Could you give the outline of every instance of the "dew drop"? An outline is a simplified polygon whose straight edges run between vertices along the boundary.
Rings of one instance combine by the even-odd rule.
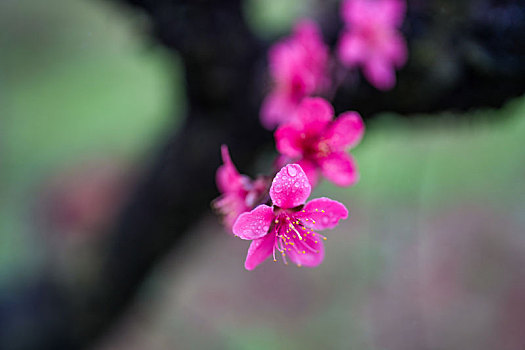
[[[294,186],[297,188],[301,185],[300,184],[299,182],[295,182]]]
[[[292,177],[295,177],[297,174],[297,169],[293,166],[288,166],[287,169],[288,174]]]

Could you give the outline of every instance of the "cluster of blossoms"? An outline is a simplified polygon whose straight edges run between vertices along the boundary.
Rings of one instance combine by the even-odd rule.
[[[336,201],[326,198],[318,198],[304,204],[311,191],[311,186],[304,172],[298,164],[289,164],[282,168],[275,177],[270,188],[270,196],[273,204],[271,207],[262,203],[251,211],[240,214],[233,227],[233,233],[243,239],[252,240],[245,263],[246,269],[251,270],[271,255],[276,262],[276,251],[280,252],[286,263],[286,255],[288,255],[291,261],[300,266],[314,267],[320,264],[324,257],[324,249],[322,241],[325,237],[314,231],[335,227],[340,219],[347,219],[348,212],[344,205]]]
[[[269,73],[274,83],[273,89],[265,99],[261,108],[261,121],[264,127],[275,130],[274,137],[279,155],[275,162],[274,176],[259,176],[254,180],[239,173],[232,161],[226,146],[222,146],[223,165],[218,168],[216,180],[221,196],[213,202],[213,206],[223,217],[223,223],[234,235],[247,240],[252,240],[245,263],[246,269],[251,270],[270,256],[281,255],[285,263],[289,260],[299,266],[315,267],[321,263],[324,257],[323,236],[315,231],[334,228],[340,220],[348,218],[348,211],[342,203],[326,198],[318,198],[305,203],[312,189],[322,177],[339,186],[353,186],[359,180],[359,174],[355,161],[348,151],[360,142],[364,133],[364,123],[359,113],[352,111],[344,112],[334,119],[334,110],[329,102],[321,96],[331,89],[331,61],[328,48],[323,42],[319,27],[311,20],[301,20],[294,28],[292,35],[274,45],[269,52]],[[395,83],[394,68],[402,66],[407,58],[406,45],[398,30],[404,16],[405,8],[403,0],[345,0],[342,5],[342,14],[346,24],[338,46],[339,59],[347,67],[362,66],[366,78],[379,89],[391,88]]]
[[[295,119],[288,123],[282,125],[275,131],[276,149],[282,154],[281,161],[293,161],[298,163],[306,173],[312,185],[316,186],[320,174],[337,185],[342,186],[349,186],[355,184],[358,179],[358,172],[354,160],[346,151],[359,143],[364,133],[364,124],[359,114],[353,111],[342,113],[337,119],[333,121],[334,113],[332,106],[325,100],[321,98],[305,98],[297,108]]]
[[[296,108],[304,97],[321,94],[329,87],[328,69],[329,49],[323,42],[317,23],[307,20],[301,20],[294,28],[292,36],[277,43],[269,51],[269,72],[274,84],[273,90],[264,100],[261,110],[261,123],[268,129],[272,129],[283,122],[288,120],[293,115]]]
[[[348,0],[343,2],[342,11],[342,16],[345,23],[345,29],[340,38],[338,48],[338,55],[342,63],[347,67],[353,68],[358,66],[362,67],[364,75],[372,85],[381,90],[391,89],[395,84],[395,68],[400,68],[406,63],[407,57],[406,43],[398,30],[404,19],[406,7],[404,0]]]

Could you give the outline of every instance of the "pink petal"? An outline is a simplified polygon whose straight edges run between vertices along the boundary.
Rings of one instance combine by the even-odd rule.
[[[270,48],[268,57],[269,63],[270,73],[275,82],[279,84],[283,82],[289,81],[291,76],[298,70],[294,67],[298,63],[299,59],[297,52],[292,41],[288,38],[287,38],[277,43]]]
[[[342,18],[347,26],[358,26],[365,25],[370,20],[372,9],[373,4],[370,3],[373,1],[363,0],[346,0],[342,2],[341,9]]]
[[[392,32],[390,36],[385,41],[381,49],[382,53],[386,59],[390,60],[395,67],[402,67],[406,63],[408,56],[408,52],[405,40],[400,34],[396,32]]]
[[[275,241],[275,230],[267,235],[261,238],[253,240],[249,248],[245,262],[245,268],[248,270],[252,270],[266,259],[272,254]]]
[[[308,131],[318,131],[323,129],[332,119],[334,115],[334,110],[330,103],[322,98],[315,97],[313,98],[304,98],[299,105],[296,111],[295,120]]]
[[[397,27],[401,25],[405,15],[406,6],[405,1],[401,0],[347,0],[343,2],[341,9],[343,19],[347,26],[353,27],[358,26],[360,27],[369,25],[382,26]]]
[[[320,36],[320,31],[319,27],[316,22],[309,19],[301,19],[294,25],[293,32],[293,36],[304,41],[309,42],[307,41],[317,40]]]
[[[267,234],[272,222],[274,215],[272,208],[266,205],[260,205],[249,212],[245,212],[240,215],[235,222],[232,229],[233,233],[241,238],[250,240],[260,238]]]
[[[270,196],[273,202],[273,204],[279,207],[287,209],[296,207],[303,204],[309,196],[311,192],[311,186],[306,175],[302,169],[298,164],[289,164],[282,168],[277,174],[273,180],[270,190]]]
[[[320,159],[323,177],[325,177],[339,186],[350,186],[355,184],[359,179],[359,174],[355,162],[351,156],[345,153],[342,152],[338,153],[333,153],[326,157]]]
[[[365,62],[369,54],[368,46],[364,40],[360,36],[355,34],[351,32],[346,31],[341,35],[337,49],[339,58],[343,64],[347,67],[351,68],[361,63]]]
[[[364,68],[364,74],[368,81],[379,90],[388,90],[394,87],[396,80],[395,73],[394,69],[390,63],[383,59],[373,59],[368,61]]]
[[[294,240],[295,247],[290,250],[287,250],[286,253],[287,257],[294,263],[299,266],[315,267],[321,264],[324,258],[324,247],[322,238],[318,236],[305,235],[303,240]]]
[[[343,151],[346,148],[352,148],[360,142],[364,133],[365,126],[361,117],[358,112],[350,111],[342,114],[332,123],[324,136],[327,140],[326,142],[330,145],[332,149]]]
[[[302,155],[302,145],[301,130],[299,130],[294,126],[290,124],[286,124],[279,127],[276,131],[274,135],[276,143],[276,147],[279,152],[280,153],[289,157],[298,157]]]
[[[397,27],[401,26],[405,16],[406,8],[406,2],[402,0],[383,0],[378,2],[378,7],[376,15],[378,16],[378,21],[386,24],[392,27]]]
[[[288,98],[286,94],[277,91],[267,96],[263,102],[261,109],[260,120],[264,127],[269,130],[273,129],[277,126],[288,121],[292,118],[297,107],[297,104]]]
[[[296,217],[304,220],[301,220],[304,225],[316,230],[321,230],[334,228],[338,224],[339,220],[346,219],[348,216],[348,211],[344,205],[336,201],[322,197],[323,198],[318,198],[308,202],[301,211],[297,212]]]
[[[241,213],[251,210],[247,207],[245,198],[241,196],[237,193],[233,192],[234,193],[226,193],[216,199],[212,203],[213,207],[223,216],[223,222],[228,229],[231,230],[233,225]]]
[[[246,177],[240,175],[232,161],[230,157],[228,149],[226,145],[221,145],[221,152],[223,161],[223,165],[219,167],[216,173],[216,181],[218,189],[222,193],[237,191],[242,188],[243,184],[246,180]]]
[[[319,166],[315,163],[307,159],[302,159],[296,163],[301,166],[301,167],[305,173],[309,181],[311,186],[314,187],[316,186],[319,180],[320,175]]]

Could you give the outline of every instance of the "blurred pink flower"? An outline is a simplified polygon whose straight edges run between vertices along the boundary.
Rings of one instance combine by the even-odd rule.
[[[292,115],[296,107],[303,97],[322,92],[328,85],[327,67],[329,55],[328,48],[323,42],[318,26],[315,22],[308,20],[303,20],[295,24],[293,35],[277,43],[269,50],[269,64],[270,74],[274,84],[273,89],[264,101],[261,110],[261,122],[266,128],[271,129],[288,120]]]
[[[86,159],[63,170],[44,183],[42,193],[37,196],[37,215],[42,222],[38,227],[43,227],[51,233],[78,238],[100,238],[109,233],[112,226],[126,201],[135,180],[135,169],[118,158],[112,157],[105,158]]]
[[[274,206],[260,205],[251,211],[241,214],[233,225],[233,233],[243,239],[253,240],[249,248],[244,267],[250,271],[272,254],[276,262],[276,250],[281,253],[285,262],[287,254],[291,261],[299,266],[315,267],[321,263],[324,257],[324,247],[321,239],[327,238],[313,231],[336,227],[340,219],[348,218],[348,212],[344,205],[336,201],[326,198],[318,198],[304,204],[311,192],[311,187],[305,173],[298,164],[289,164],[282,168],[275,177],[270,189],[270,196]]]
[[[406,9],[405,0],[345,0],[342,6],[342,15],[346,28],[340,38],[338,46],[339,58],[345,66],[352,68],[358,66],[362,67],[364,75],[372,85],[381,90],[391,89],[396,83],[395,69],[403,66],[407,59],[407,50],[406,43],[398,29],[402,24]]]
[[[277,149],[281,154],[298,163],[306,173],[311,184],[315,186],[319,178],[320,173],[331,181],[340,186],[349,186],[355,184],[359,178],[357,167],[351,155],[347,154],[346,150],[355,146],[359,143],[364,133],[364,124],[359,114],[352,111],[341,114],[336,120],[332,120],[334,115],[333,107],[325,100],[321,98],[305,98],[297,109],[294,121],[280,126],[275,133],[276,145]]]
[[[223,223],[230,229],[237,218],[241,213],[251,210],[259,201],[264,193],[267,189],[269,180],[262,177],[252,180],[247,175],[241,175],[237,170],[231,159],[226,145],[222,145],[221,151],[224,164],[219,167],[216,174],[216,180],[217,186],[222,195],[213,201],[213,207],[219,211],[224,217]]]

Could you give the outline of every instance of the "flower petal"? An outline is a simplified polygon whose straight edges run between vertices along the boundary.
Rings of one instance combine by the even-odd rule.
[[[324,247],[322,238],[318,236],[305,235],[303,240],[294,240],[294,247],[287,249],[286,254],[289,259],[298,266],[315,267],[321,264],[324,258]]]
[[[283,123],[289,121],[292,117],[298,104],[291,100],[287,94],[277,91],[265,97],[261,108],[260,117],[261,122],[266,129],[270,130]]]
[[[342,34],[339,41],[337,49],[339,58],[343,64],[347,67],[351,68],[358,64],[365,62],[367,58],[369,53],[369,49],[367,44],[362,37],[351,32],[346,31]]]
[[[394,69],[390,63],[386,58],[376,58],[368,60],[364,67],[364,74],[368,81],[374,86],[378,89],[383,91],[388,90],[394,87],[396,82],[396,78]]]
[[[346,148],[352,148],[360,142],[364,133],[364,123],[359,113],[352,111],[341,114],[331,125],[325,135],[324,135],[332,149],[343,151]]]
[[[241,190],[246,177],[241,175],[240,175],[238,171],[233,163],[229,154],[228,147],[225,145],[221,145],[221,152],[223,161],[223,165],[218,168],[216,174],[216,181],[218,189],[222,193],[226,193]]]
[[[274,216],[272,208],[266,205],[260,205],[249,212],[242,213],[235,222],[232,229],[234,234],[243,239],[256,239],[262,237],[267,234]]]
[[[396,67],[402,67],[406,63],[408,56],[407,45],[403,37],[397,32],[394,31],[389,35],[388,40],[384,41],[379,49],[384,57],[392,62],[392,65]]]
[[[306,175],[301,167],[297,164],[289,164],[284,167],[278,172],[273,180],[270,190],[270,196],[273,202],[273,204],[286,209],[295,207],[304,204],[311,192],[311,186]]]
[[[241,213],[249,211],[251,209],[246,204],[245,198],[241,197],[238,193],[226,193],[215,199],[212,203],[213,207],[223,216],[223,222],[228,229],[231,230],[233,225]]]
[[[307,159],[303,159],[297,162],[297,164],[299,164],[305,173],[310,183],[311,187],[315,187],[317,184],[319,180],[320,174],[319,168],[317,164]]]
[[[330,103],[319,97],[315,97],[311,98],[304,98],[299,105],[296,111],[295,118],[295,122],[304,127],[305,130],[322,130],[332,119],[334,115],[334,110]]]
[[[261,238],[253,240],[249,248],[245,262],[245,268],[248,270],[252,270],[266,259],[272,254],[275,242],[275,231]]]
[[[327,157],[319,159],[323,176],[325,177],[339,186],[350,186],[355,184],[359,179],[359,174],[355,162],[351,156],[345,153],[342,152],[338,153],[333,153]]]
[[[406,5],[405,1],[401,0],[383,0],[378,2],[376,16],[378,16],[377,20],[386,25],[393,27],[398,27],[402,25],[405,16],[406,10]]]
[[[296,217],[300,219],[304,225],[316,230],[321,230],[334,228],[340,220],[346,219],[348,216],[348,211],[344,205],[339,202],[323,197],[321,198],[313,199],[307,203],[302,210],[296,213]]]
[[[298,157],[302,155],[302,144],[301,131],[297,129],[297,128],[290,124],[286,124],[279,127],[276,131],[274,135],[276,143],[276,147],[279,152],[280,153],[289,157]]]

